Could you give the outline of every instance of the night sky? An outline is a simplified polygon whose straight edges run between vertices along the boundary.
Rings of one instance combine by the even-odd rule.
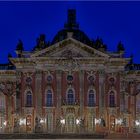
[[[124,45],[126,52],[126,56],[129,57],[132,53],[134,56],[134,63],[140,63],[140,1],[134,2],[130,1],[124,2],[98,2],[92,1],[88,2],[84,1],[83,2],[75,1],[50,2],[46,1],[38,2],[40,1],[28,2],[27,1],[21,2],[0,2],[0,63],[7,63],[7,56],[9,52],[15,57],[15,50],[19,38],[23,41],[25,51],[26,50],[32,50],[36,43],[36,39],[41,33],[46,34],[46,41],[51,41],[57,32],[64,27],[64,24],[67,20],[67,10],[71,8],[76,9],[77,15],[77,21],[80,25],[80,29],[88,35],[90,39],[95,39],[100,36],[105,44],[107,44],[109,51],[116,51],[118,42],[121,41]]]

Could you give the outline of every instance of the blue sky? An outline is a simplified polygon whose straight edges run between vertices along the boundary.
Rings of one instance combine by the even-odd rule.
[[[80,25],[80,29],[86,33],[91,39],[96,39],[98,36],[102,38],[105,44],[107,44],[109,51],[116,51],[116,47],[119,41],[123,42],[126,52],[126,56],[129,57],[132,53],[134,56],[134,63],[140,63],[140,1],[135,2],[129,1],[125,2],[121,2],[117,1],[118,2],[109,1],[111,2],[99,1],[98,2],[92,1],[86,2],[88,1],[51,1],[53,2],[45,1],[34,1],[30,2],[24,1],[2,2],[1,0],[0,5],[0,63],[7,63],[7,56],[9,52],[15,57],[15,49],[19,38],[23,41],[25,51],[26,50],[31,50],[36,44],[36,38],[42,33],[46,34],[46,40],[50,42],[58,31],[63,28],[64,24],[67,20],[67,10],[70,8],[75,8],[77,12],[77,21]]]

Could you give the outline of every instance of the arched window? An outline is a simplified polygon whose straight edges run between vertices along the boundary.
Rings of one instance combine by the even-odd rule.
[[[46,106],[48,106],[49,107],[53,105],[53,101],[52,92],[51,90],[47,90],[46,99]]]
[[[115,94],[112,90],[109,95],[109,106],[111,107],[115,107]]]
[[[26,96],[26,106],[32,106],[32,95],[31,91],[27,91]]]
[[[96,105],[96,99],[95,95],[94,90],[89,90],[88,97],[88,106],[92,106],[91,107]]]
[[[70,105],[74,104],[75,99],[74,98],[74,93],[72,89],[69,89],[67,93],[67,103]]]

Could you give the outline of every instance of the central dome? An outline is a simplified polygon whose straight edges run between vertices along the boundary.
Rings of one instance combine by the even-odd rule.
[[[79,30],[79,24],[76,23],[76,10],[72,9],[69,9],[68,12],[67,23],[64,25],[64,29],[63,29],[59,31],[58,32],[53,39],[51,44],[54,44],[67,38],[67,36],[68,32],[72,32],[73,33],[72,37],[77,40],[85,44],[90,45],[91,43],[90,39],[88,37],[83,31]]]
[[[69,29],[71,30],[67,29],[63,29],[61,30],[57,33],[53,39],[52,44],[54,44],[67,38],[67,34],[68,32],[72,32],[73,33],[72,37],[77,40],[85,44],[90,45],[91,42],[87,35],[82,31],[78,29]]]

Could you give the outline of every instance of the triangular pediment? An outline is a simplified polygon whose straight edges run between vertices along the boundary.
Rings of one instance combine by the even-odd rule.
[[[69,39],[66,39],[51,46],[40,51],[36,52],[30,56],[33,57],[46,57],[44,56],[49,57],[96,57],[94,56],[99,57],[109,57],[109,55],[107,54],[97,50],[91,47],[76,40],[72,38],[67,38]]]

